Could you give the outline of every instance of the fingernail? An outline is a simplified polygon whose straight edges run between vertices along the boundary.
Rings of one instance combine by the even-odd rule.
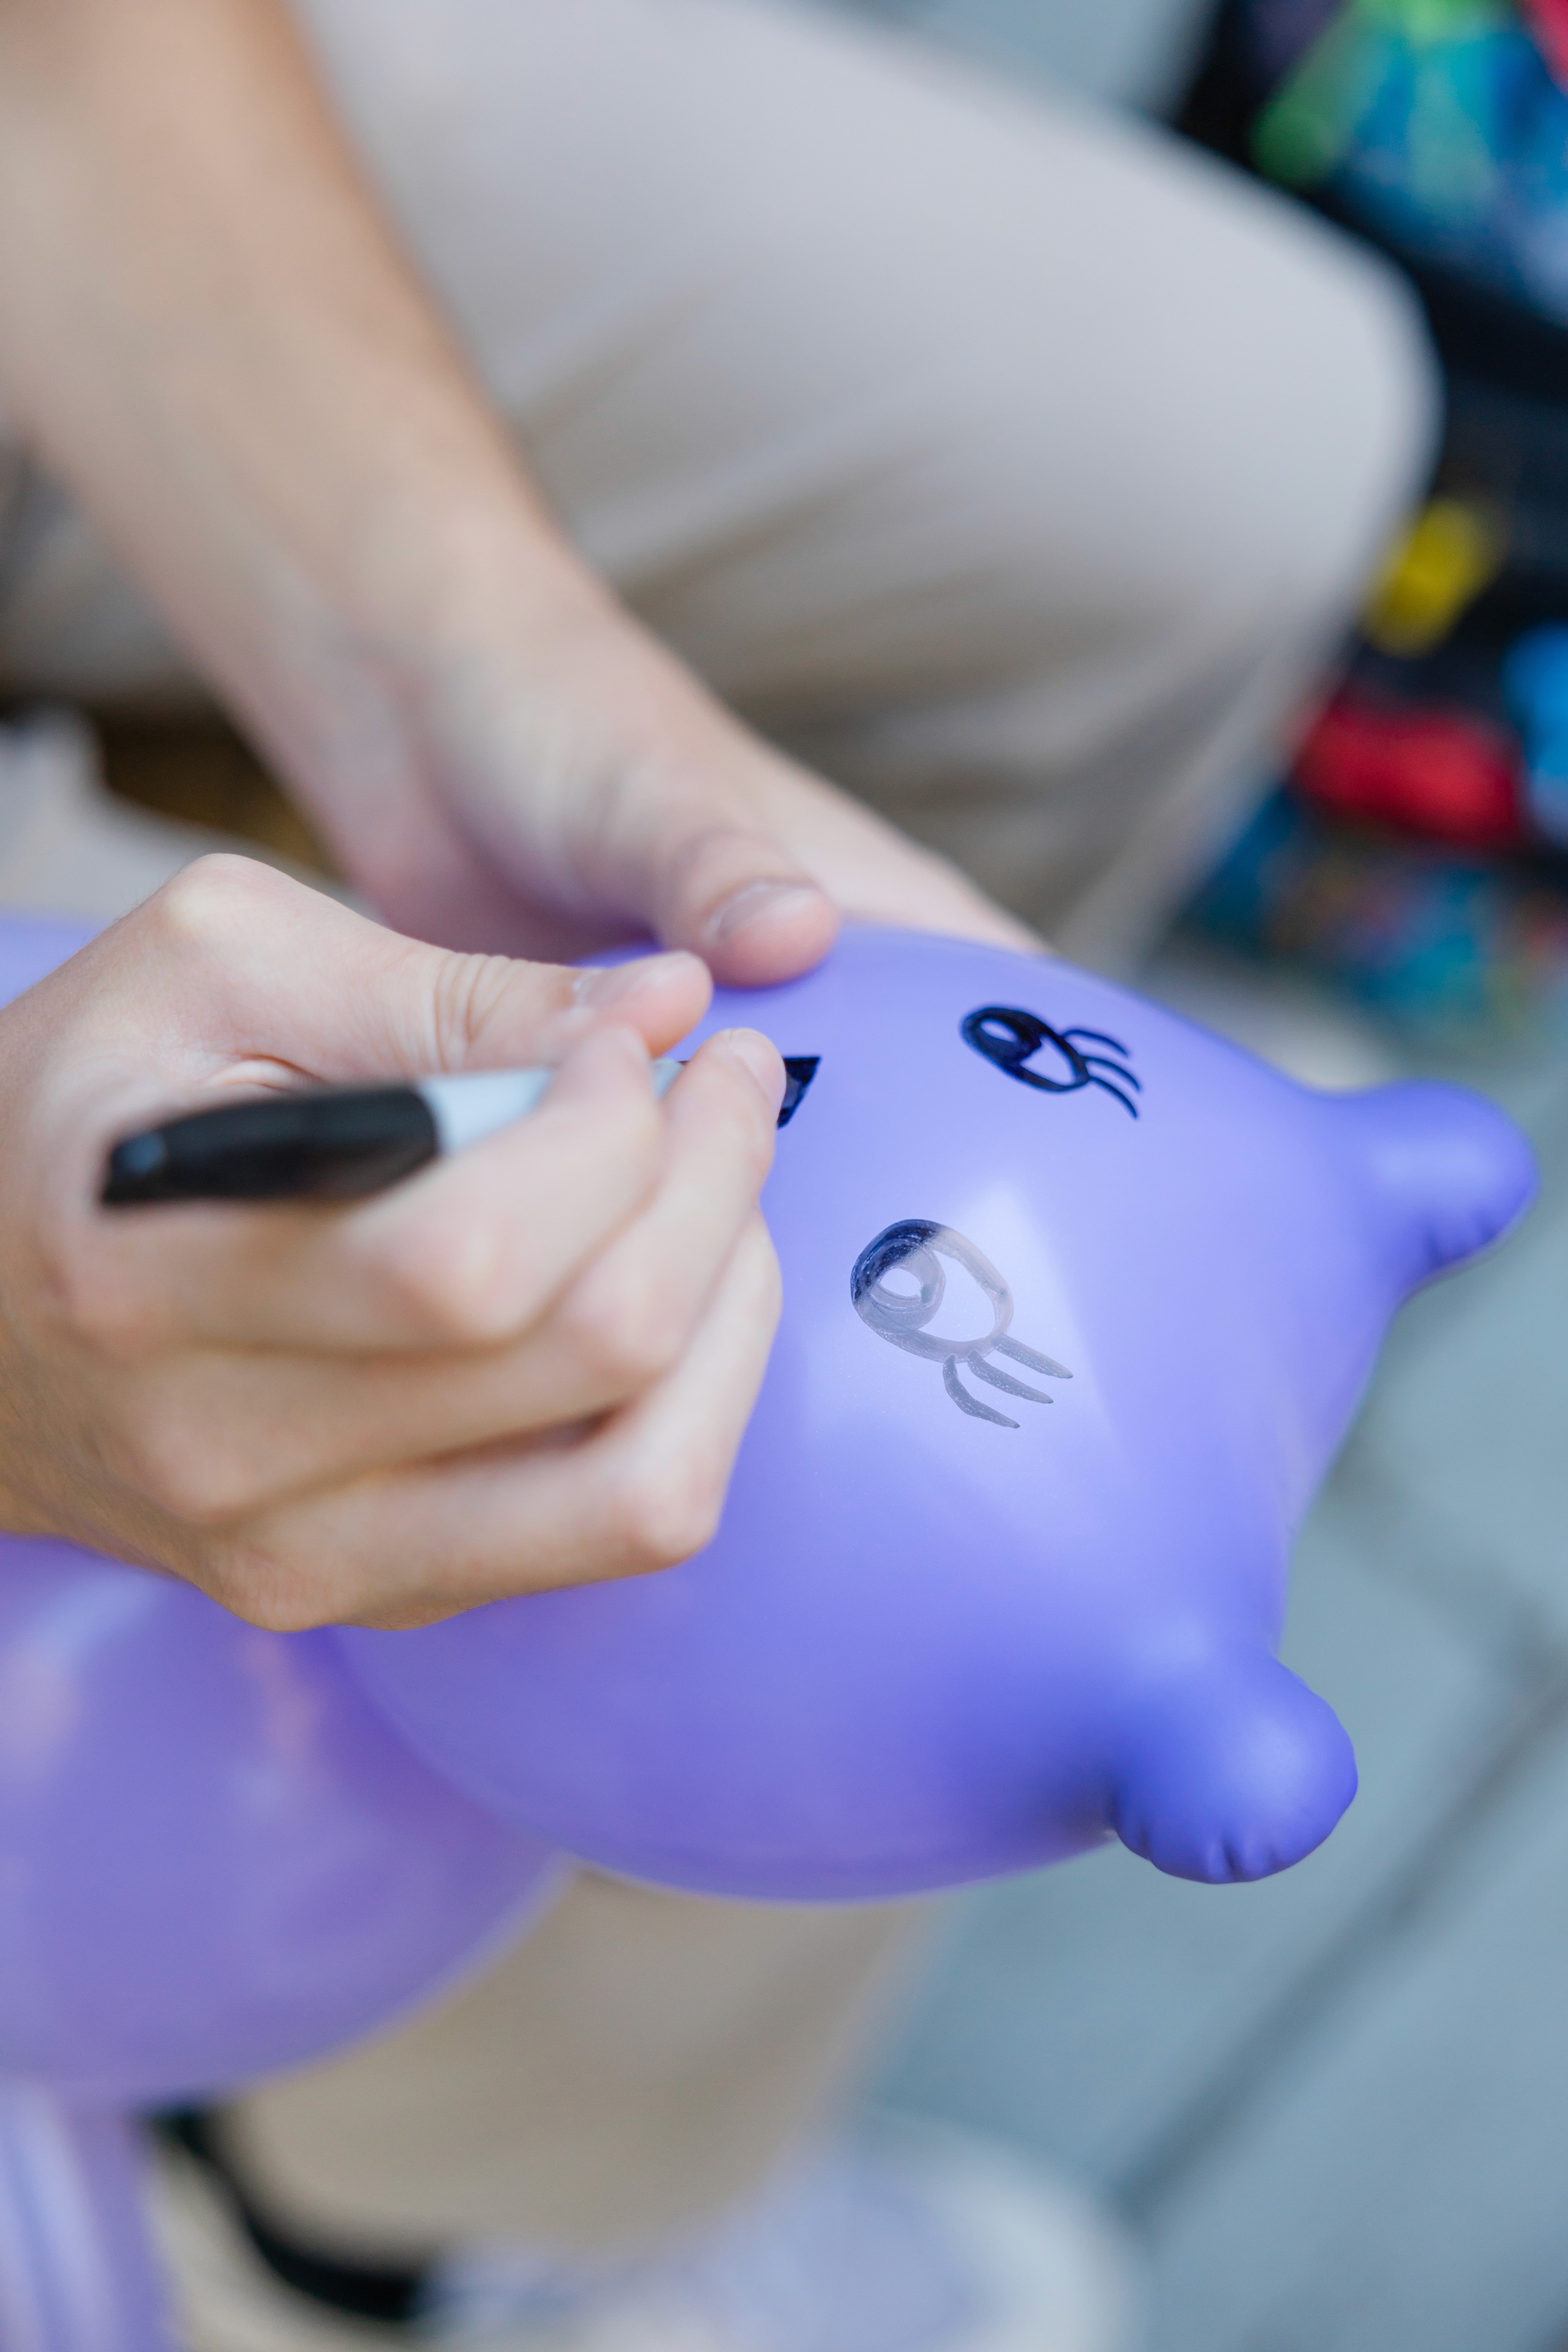
[[[744,1066],[758,1086],[775,1118],[782,1103],[786,1076],[781,1057],[772,1042],[756,1030],[738,1027],[716,1032],[711,1042],[724,1048]]]
[[[735,933],[755,920],[786,909],[791,899],[803,902],[822,897],[817,886],[802,880],[763,880],[750,883],[733,894],[708,921],[707,933],[716,945],[728,941]]]
[[[642,957],[616,966],[587,968],[577,975],[574,991],[578,1004],[599,1009],[620,1003],[637,992],[661,967],[668,968],[700,961],[680,950]]]

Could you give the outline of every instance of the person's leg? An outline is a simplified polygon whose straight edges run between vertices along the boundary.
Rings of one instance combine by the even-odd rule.
[[[930,1906],[870,1906],[832,1909],[710,1902],[635,1888],[584,1873],[523,1944],[454,2000],[335,2061],[254,2092],[236,2116],[235,2147],[303,2232],[370,2251],[465,2238],[510,2238],[564,2252],[624,2252],[651,2245],[752,2193],[787,2147],[826,2123],[870,2024],[879,2018]]]

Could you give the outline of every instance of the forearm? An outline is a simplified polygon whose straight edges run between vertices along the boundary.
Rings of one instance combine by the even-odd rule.
[[[429,940],[559,956],[646,931],[700,951],[721,978],[746,984],[788,977],[826,951],[841,905],[879,918],[1017,941],[1027,936],[958,877],[753,738],[618,605],[559,532],[361,176],[281,0],[0,0],[0,402],[155,596],[184,645],[321,823],[350,873],[393,920]]]
[[[507,613],[511,627],[597,592],[531,491],[512,448],[381,216],[329,111],[280,0],[0,0],[0,403],[50,469],[87,503],[208,673],[268,740],[295,777],[330,791],[333,772],[384,747],[386,678],[404,651]]]

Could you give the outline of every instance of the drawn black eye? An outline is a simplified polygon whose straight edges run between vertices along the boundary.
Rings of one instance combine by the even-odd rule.
[[[1011,1076],[1045,1091],[1072,1092],[1090,1082],[1087,1063],[1067,1038],[1037,1016],[1016,1007],[986,1006],[964,1017],[960,1032],[968,1045]],[[1060,1076],[1051,1068],[1032,1069],[1026,1066],[1033,1055],[1045,1046],[1052,1048],[1060,1066]]]
[[[820,1055],[785,1057],[786,1084],[776,1122],[778,1129],[787,1126],[799,1108],[817,1072],[820,1063]]]
[[[1013,1079],[1043,1092],[1066,1095],[1093,1085],[1112,1095],[1136,1119],[1139,1110],[1122,1087],[1141,1091],[1140,1081],[1126,1066],[1130,1049],[1111,1036],[1079,1026],[1059,1031],[1034,1013],[1021,1008],[988,1004],[965,1015],[959,1027],[965,1044]],[[1084,1051],[1089,1045],[1109,1048],[1105,1055]]]

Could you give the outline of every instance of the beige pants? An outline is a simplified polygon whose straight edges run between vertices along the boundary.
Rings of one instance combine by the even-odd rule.
[[[1129,960],[1268,766],[1299,694],[1327,656],[1426,456],[1433,393],[1409,303],[1384,270],[1296,213],[1152,131],[1015,97],[905,43],[753,0],[300,0],[360,144],[562,515],[636,607],[737,705],[1095,961]],[[360,2235],[480,2228],[573,2242],[656,2233],[746,2188],[827,2100],[907,1930],[901,1913],[772,1911],[651,1896],[585,1879],[528,1948],[454,2008],[374,2048],[252,2099],[246,2128],[274,2180],[311,2215]],[[176,682],[181,663],[82,520],[21,466],[0,540],[0,683],[90,696]]]

